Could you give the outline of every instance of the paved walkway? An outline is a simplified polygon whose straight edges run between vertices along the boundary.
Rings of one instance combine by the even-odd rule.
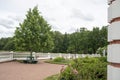
[[[54,64],[44,63],[43,61],[39,61],[39,63],[37,64],[25,64],[17,62],[12,62],[0,63],[0,80],[45,80],[43,79],[49,76],[52,75],[59,73],[62,65],[58,65]]]

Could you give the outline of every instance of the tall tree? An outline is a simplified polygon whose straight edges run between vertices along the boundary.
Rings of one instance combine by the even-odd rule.
[[[7,39],[6,37],[7,41],[4,46],[3,49],[3,50],[7,50],[9,51],[13,50],[11,51],[15,50],[14,41],[15,40],[11,37],[8,37]]]
[[[71,53],[78,53],[79,46],[78,41],[79,43],[79,37],[78,39],[79,32],[78,31],[71,34],[69,40],[70,38],[69,42],[69,46],[67,51]]]
[[[4,47],[8,41],[8,39],[6,38],[1,38],[0,41],[0,50],[3,50]]]
[[[100,38],[101,34],[100,36],[100,31],[99,27],[94,27],[92,31],[90,32],[89,36],[88,40],[89,38],[89,46],[91,47],[90,51],[91,49],[91,53],[96,53],[96,50],[99,48],[100,44],[101,36]]]
[[[63,35],[62,33],[58,31],[54,31],[53,34],[54,47],[53,52],[57,53],[62,52],[62,47]]]
[[[12,37],[7,37],[9,38],[1,38],[0,41],[0,50],[9,50],[7,51],[14,50],[15,49],[13,39]]]
[[[89,44],[88,37],[89,32],[86,28],[82,27],[84,28],[80,28],[79,37],[78,35],[79,41],[79,51],[80,49],[79,53],[84,53],[84,54],[88,53]]]
[[[101,39],[100,40],[100,47],[102,47],[107,46],[108,42],[107,41],[107,30],[108,26],[103,26],[100,31],[100,35]]]
[[[62,52],[65,53],[67,52],[69,44],[69,34],[65,33],[63,37],[62,46]]]
[[[48,52],[49,51],[53,48],[53,41],[51,35],[51,27],[44,19],[40,14],[38,10],[37,6],[32,9],[34,10],[29,9],[28,13],[27,11],[26,19],[24,19],[23,23],[19,25],[21,26],[16,28],[18,29],[16,29],[14,38],[16,49],[19,50],[30,51],[32,53],[34,51]]]

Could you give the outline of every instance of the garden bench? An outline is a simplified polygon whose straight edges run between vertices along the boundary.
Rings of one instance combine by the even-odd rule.
[[[39,62],[34,58],[36,57],[31,56],[27,56],[27,59],[22,62],[27,63],[37,64],[35,63]]]

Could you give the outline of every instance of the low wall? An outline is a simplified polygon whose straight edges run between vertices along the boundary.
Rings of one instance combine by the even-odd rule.
[[[57,57],[61,57],[68,58],[68,59],[73,58],[74,59],[75,58],[79,58],[79,57],[83,58],[88,56],[89,57],[100,57],[100,54],[75,54],[65,53],[67,54],[63,53],[65,54],[61,53],[37,53],[33,52],[33,56],[38,59],[51,59],[52,58],[53,59]],[[27,56],[31,55],[30,54],[29,52],[0,52],[0,62],[8,61],[15,60],[26,60]]]

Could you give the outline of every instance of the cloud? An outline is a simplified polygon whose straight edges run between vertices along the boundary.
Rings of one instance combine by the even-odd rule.
[[[1,27],[0,32],[0,38],[3,37],[8,37],[13,36],[13,34],[15,30],[15,29],[10,28],[12,29],[6,28],[5,27],[0,25],[0,29]]]
[[[82,10],[77,9],[73,9],[72,12],[71,17],[74,18],[80,19],[86,21],[94,21],[94,16],[93,16],[90,14],[84,14],[80,11]]]
[[[17,25],[18,27],[19,23],[19,21],[20,23],[22,19],[19,17],[12,14],[4,14],[4,16],[1,16],[0,14],[0,38],[3,37],[8,37],[13,36],[14,32],[16,28]]]
[[[107,3],[107,0],[91,0],[92,3],[97,5],[101,5],[102,4]]]
[[[46,17],[48,16],[44,17],[45,20],[49,22],[51,22],[52,20],[52,22],[56,21],[56,19],[52,17]]]
[[[68,32],[70,32],[71,33],[76,31],[78,29],[74,27],[70,27],[68,30]]]
[[[3,16],[5,17],[0,16],[0,25],[6,28],[10,29],[14,28],[19,25],[19,23],[23,22],[24,19],[22,19],[24,18],[20,16],[16,16],[15,14],[7,14],[5,15]]]
[[[14,21],[6,19],[0,19],[0,25],[6,28],[14,28],[12,26],[14,23]]]
[[[17,16],[9,15],[8,18],[14,20],[12,21],[22,22],[23,21],[23,17],[21,16]]]
[[[41,13],[41,14],[50,25],[52,25],[52,29],[55,30],[57,30],[63,33],[66,32],[72,32],[78,28],[85,26],[86,27],[89,29],[93,27],[91,26],[105,25],[107,22],[106,16],[107,8],[107,0],[51,0],[22,0],[18,2],[18,0],[1,0],[0,3],[1,7],[0,5],[0,26],[4,27],[4,32],[8,32],[7,31],[11,34],[13,34],[16,26],[19,26],[19,22],[20,23],[24,20],[26,12],[27,11],[31,8],[33,9],[34,6],[38,5],[39,9],[39,10]],[[6,35],[8,34],[6,33],[5,33]],[[0,30],[1,32],[1,28]],[[9,32],[10,31],[12,32]]]

